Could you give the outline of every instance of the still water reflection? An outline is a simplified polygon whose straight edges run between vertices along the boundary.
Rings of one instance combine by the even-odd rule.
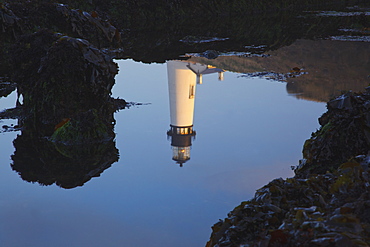
[[[55,186],[42,186],[25,182],[9,167],[10,157],[15,151],[11,143],[16,137],[14,132],[1,134],[1,166],[0,177],[2,181],[0,211],[0,237],[4,246],[50,246],[51,241],[54,246],[123,246],[168,246],[204,246],[211,232],[210,226],[239,203],[251,197],[256,189],[275,178],[293,176],[289,165],[296,165],[301,155],[302,144],[318,126],[317,119],[325,110],[325,104],[300,100],[288,95],[285,84],[261,79],[241,78],[238,73],[224,72],[224,80],[219,82],[217,74],[204,75],[202,86],[195,83],[201,79],[194,71],[209,69],[214,72],[222,72],[206,66],[174,61],[167,64],[143,64],[127,60],[117,61],[120,68],[113,91],[113,96],[150,104],[124,110],[115,114],[116,147],[120,154],[119,160],[97,178],[71,190],[65,190]],[[169,105],[169,84],[176,82],[171,80],[177,65],[184,68],[194,88],[186,86],[187,96],[196,103],[191,108],[194,119],[183,124],[176,120]],[[197,131],[196,140],[191,147],[191,159],[181,168],[171,159],[172,153],[166,134],[170,123],[170,130],[186,126],[191,137],[189,127],[194,123]],[[10,100],[15,103],[16,98],[14,94],[0,101],[0,103]],[[196,66],[190,70],[186,65]]]
[[[258,79],[238,78],[238,74],[225,72],[225,81],[218,81],[217,75],[207,75],[202,85],[197,88],[194,116],[197,128],[197,139],[192,151],[192,159],[181,169],[170,160],[171,154],[165,133],[172,113],[168,104],[168,83],[167,73],[171,74],[165,64],[146,65],[127,60],[118,62],[121,69],[112,95],[152,104],[116,113],[116,145],[120,152],[120,160],[104,172],[99,179],[93,179],[83,186],[67,192],[55,186],[43,187],[23,182],[8,166],[12,152],[11,140],[15,138],[15,133],[2,133],[1,178],[6,185],[2,189],[1,218],[2,242],[9,246],[21,246],[27,243],[40,246],[50,246],[48,241],[53,241],[53,246],[106,246],[121,246],[122,241],[129,246],[147,246],[150,238],[150,246],[203,246],[210,233],[210,226],[219,218],[223,218],[229,210],[240,202],[252,196],[255,189],[274,178],[292,176],[289,166],[297,163],[303,142],[317,126],[316,119],[324,110],[324,104],[304,101],[287,96],[284,84]],[[190,70],[193,75],[190,81],[195,82],[197,76]],[[184,62],[168,62],[184,66]],[[20,235],[27,237],[15,238]]]
[[[204,240],[210,231],[208,225],[216,219],[221,218],[232,208],[240,202],[253,195],[254,190],[273,178],[292,176],[290,165],[296,164],[301,155],[301,150],[303,142],[317,126],[317,118],[324,111],[325,105],[321,103],[303,101],[287,95],[285,84],[259,79],[238,78],[240,74],[225,72],[224,81],[218,81],[217,75],[204,76],[203,85],[197,85],[195,98],[194,123],[197,132],[196,139],[192,146],[191,160],[181,169],[171,161],[171,151],[164,134],[171,119],[168,103],[167,66],[162,64],[142,65],[127,60],[118,62],[122,70],[113,91],[114,96],[151,103],[150,105],[127,110],[116,114],[117,145],[121,154],[119,165],[115,166],[115,173],[122,169],[131,172],[129,180],[122,180],[136,186],[140,184],[142,196],[152,195],[154,202],[163,204],[154,206],[152,200],[145,212],[151,215],[146,218],[147,224],[154,218],[158,218],[165,225],[159,224],[156,229],[178,237],[172,244],[168,236],[158,240],[158,245],[193,246],[202,246]]]
[[[305,101],[288,95],[285,83],[256,78],[246,78],[234,73],[201,64],[169,60],[166,64],[143,64],[121,59],[118,63],[120,69],[113,91],[113,96],[148,104],[121,111],[115,114],[115,146],[120,152],[119,160],[97,178],[71,190],[65,190],[55,186],[40,186],[22,181],[9,166],[11,155],[16,152],[12,146],[12,140],[16,139],[16,132],[2,133],[0,178],[4,185],[1,190],[0,217],[0,237],[5,246],[50,246],[50,241],[55,246],[123,246],[176,246],[204,246],[211,232],[210,226],[241,202],[253,196],[255,190],[275,178],[293,176],[290,165],[296,165],[301,156],[302,144],[318,126],[317,119],[325,110],[325,103]],[[2,109],[9,106],[16,98],[14,93],[0,101]],[[196,127],[196,141],[191,145],[190,139],[194,137],[193,123]],[[180,133],[180,141],[172,140]],[[181,169],[175,162],[185,164]],[[187,155],[181,157],[183,149]],[[165,133],[171,140],[170,146]],[[4,120],[4,125],[11,123]],[[28,173],[34,174],[31,168]]]
[[[35,131],[0,131],[0,181],[0,246],[137,246],[184,247],[205,245],[211,233],[211,226],[242,201],[252,197],[255,190],[275,178],[293,176],[290,166],[298,164],[303,143],[318,126],[317,119],[325,110],[325,101],[344,90],[362,90],[369,82],[369,42],[342,42],[368,32],[368,14],[342,18],[334,18],[314,12],[298,16],[286,11],[283,16],[246,17],[244,26],[239,19],[232,19],[231,24],[208,22],[205,29],[193,29],[188,23],[183,31],[175,25],[160,27],[146,27],[150,32],[132,29],[128,37],[125,57],[131,57],[143,61],[164,61],[190,51],[203,53],[208,50],[218,50],[223,56],[210,60],[200,57],[193,57],[187,61],[168,61],[162,64],[143,64],[128,60],[117,60],[120,70],[113,88],[113,97],[147,104],[116,112],[113,120],[113,111],[104,99],[109,99],[110,89],[105,91],[104,98],[98,97],[87,104],[82,100],[69,100],[68,95],[62,95],[63,102],[55,100],[60,109],[71,112],[85,106],[87,111],[91,110],[90,103],[103,112],[114,138],[102,146],[96,145],[71,150],[61,145],[51,143]],[[7,97],[0,98],[0,109],[14,107],[18,95],[14,92]],[[16,126],[17,120],[1,120],[1,126]],[[216,40],[202,38],[206,33],[228,38]],[[271,81],[265,75],[275,78],[285,78],[283,82]],[[324,37],[324,40],[310,40]],[[194,38],[201,42],[191,42]],[[40,126],[31,122],[30,126]],[[47,131],[40,127],[39,132]]]
[[[172,159],[178,163],[182,167],[184,163],[190,159],[190,148],[192,144],[192,139],[195,137],[196,133],[193,129],[193,125],[194,107],[196,87],[197,84],[202,84],[203,80],[203,75],[217,73],[219,74],[219,80],[223,80],[223,70],[207,65],[196,63],[177,61],[167,61],[168,86],[169,92],[170,116],[171,122],[170,129],[167,133],[171,140],[171,144],[173,153]]]

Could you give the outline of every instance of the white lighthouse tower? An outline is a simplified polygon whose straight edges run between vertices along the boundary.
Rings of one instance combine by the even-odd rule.
[[[167,61],[168,84],[169,92],[170,114],[171,123],[170,126],[170,130],[166,133],[171,139],[171,143],[173,154],[173,160],[177,162],[181,166],[190,159],[190,148],[192,144],[192,140],[195,136],[196,133],[193,129],[193,124],[194,108],[196,85],[198,84],[202,84],[202,74],[219,73],[219,79],[223,80],[223,70],[212,67],[208,65],[204,65],[197,63],[193,63],[185,61]]]

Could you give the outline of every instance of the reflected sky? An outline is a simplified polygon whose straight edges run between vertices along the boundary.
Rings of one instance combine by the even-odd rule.
[[[238,73],[225,72],[223,81],[219,81],[217,75],[203,75],[203,84],[197,86],[195,97],[194,124],[197,133],[191,149],[191,159],[183,167],[179,167],[172,159],[171,143],[167,138],[167,131],[171,125],[166,64],[143,64],[127,60],[117,61],[120,69],[112,95],[129,101],[151,104],[131,107],[115,114],[116,145],[120,154],[119,161],[103,172],[99,178],[93,178],[82,187],[66,190],[54,186],[42,186],[25,182],[10,168],[10,156],[15,151],[11,143],[17,133],[1,133],[1,165],[0,178],[3,185],[0,189],[0,240],[4,246],[51,246],[101,246],[187,246],[204,246],[211,234],[211,226],[241,202],[250,199],[258,188],[275,178],[294,176],[289,166],[296,165],[301,157],[302,144],[318,126],[317,119],[325,110],[325,104],[300,100],[287,95],[285,83],[274,82],[261,79],[240,78]],[[0,99],[1,108],[9,107],[3,105],[4,99]]]

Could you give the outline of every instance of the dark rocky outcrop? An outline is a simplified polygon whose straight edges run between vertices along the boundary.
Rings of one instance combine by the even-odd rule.
[[[274,180],[257,191],[255,196],[252,200],[244,202],[229,213],[226,219],[215,224],[212,228],[213,232],[206,247],[215,246],[223,247],[238,246],[342,246],[350,247],[361,246],[369,246],[370,240],[370,223],[369,219],[370,213],[370,190],[368,186],[369,180],[369,156],[361,156],[355,161],[344,163],[336,172],[313,176],[307,179],[291,178],[285,180],[281,179]]]
[[[71,188],[82,185],[93,177],[98,176],[118,160],[118,151],[115,146],[114,119],[113,115],[115,111],[125,108],[126,102],[121,99],[112,99],[111,94],[118,68],[111,55],[99,48],[113,48],[121,43],[121,32],[95,11],[87,12],[49,1],[13,1],[9,3],[0,3],[0,25],[2,33],[0,37],[0,53],[3,58],[0,62],[1,96],[6,96],[17,88],[18,99],[17,107],[0,112],[0,118],[16,118],[19,123],[15,126],[3,126],[4,131],[20,130],[21,132],[13,142],[15,149],[11,166],[23,179],[29,182],[37,182],[42,185],[50,185],[54,183],[63,188]]]
[[[42,185],[50,185],[54,183],[63,188],[72,188],[82,185],[93,177],[96,177],[118,160],[118,151],[115,146],[114,137],[114,112],[125,107],[125,101],[111,98],[111,91],[115,82],[114,78],[118,71],[117,65],[113,62],[111,57],[98,49],[86,40],[67,36],[45,30],[41,30],[32,34],[21,36],[12,49],[13,57],[11,65],[17,73],[12,74],[11,78],[17,83],[18,96],[22,98],[16,108],[0,113],[1,118],[18,118],[18,124],[16,129],[21,130],[21,134],[17,136],[13,143],[16,150],[12,156],[12,162],[11,167],[25,180],[29,182],[37,182]]]
[[[0,41],[0,52],[2,59],[0,62],[0,76],[8,76],[12,73],[19,73],[8,66],[8,60],[14,58],[12,50],[13,43],[17,41],[22,35],[28,35],[46,29],[53,32],[68,36],[87,40],[92,44],[98,48],[105,47],[115,47],[121,45],[121,32],[107,20],[100,17],[96,11],[88,12],[77,9],[72,9],[67,6],[62,4],[39,1],[27,1],[21,2],[17,1],[13,1],[8,3],[0,3],[0,26],[1,30]]]
[[[215,224],[212,228],[213,232],[207,246],[333,246],[370,246],[370,190],[369,186],[370,172],[370,155],[368,155],[370,139],[369,131],[370,121],[370,94],[369,89],[363,93],[357,93],[349,92],[328,102],[327,106],[328,110],[319,120],[322,127],[307,140],[303,150],[304,161],[295,169],[296,177],[285,179],[276,179],[257,191],[253,199],[242,203],[228,214],[227,218]]]
[[[298,177],[307,177],[313,174],[321,174],[327,171],[334,171],[344,162],[359,155],[367,154],[370,150],[370,87],[365,93],[357,93],[349,92],[339,97],[328,102],[327,105],[328,111],[319,118],[319,122],[321,126],[319,130],[312,134],[311,138],[306,141],[303,148],[303,158],[295,171]]]
[[[19,34],[31,33],[43,29],[48,29],[52,31],[57,32],[73,37],[86,39],[97,47],[109,47],[114,45],[118,45],[121,40],[121,35],[118,29],[111,24],[108,20],[101,18],[96,11],[87,12],[79,9],[72,9],[67,5],[56,3],[37,1],[26,1],[21,3],[15,2],[11,2],[7,4],[1,4],[0,13],[0,25],[5,36],[12,36],[15,40]]]
[[[18,73],[12,76],[13,80],[18,86],[18,94],[23,96],[23,103],[22,108],[25,114],[25,125],[31,117],[40,124],[44,125],[42,135],[48,135],[52,134],[56,125],[65,118],[70,118],[72,122],[80,115],[92,110],[97,113],[94,115],[104,116],[104,121],[108,126],[112,125],[114,108],[113,101],[110,96],[112,88],[114,84],[114,78],[118,71],[117,66],[108,55],[103,53],[85,40],[52,33],[46,30],[42,30],[33,34],[23,36],[17,43],[13,51],[14,57],[12,65],[17,69]]]
[[[0,13],[6,13],[7,19],[0,19],[0,26],[6,27],[4,37],[16,39],[20,34],[31,33],[45,28],[54,32],[58,32],[71,37],[86,39],[98,48],[120,48],[120,58],[130,57],[137,61],[150,62],[164,62],[169,59],[176,59],[188,52],[195,52],[202,53],[208,50],[214,50],[222,52],[229,51],[256,52],[246,46],[253,44],[266,44],[265,51],[274,50],[292,43],[297,39],[304,37],[314,38],[327,36],[329,32],[338,32],[338,26],[342,27],[346,25],[338,18],[323,21],[316,17],[302,20],[301,15],[303,10],[319,10],[327,9],[329,4],[331,10],[345,8],[351,1],[339,1],[335,0],[322,2],[318,0],[282,0],[276,1],[270,0],[262,2],[258,0],[228,1],[172,1],[168,0],[154,1],[141,0],[119,1],[114,0],[106,1],[98,0],[84,1],[61,0],[56,3],[52,0],[14,0],[1,4]],[[205,37],[212,41],[208,42],[195,43],[181,42],[189,38],[201,39]],[[7,46],[11,43],[4,43],[0,48],[0,54],[7,53]],[[368,17],[364,16],[362,23],[368,23]],[[0,69],[7,65],[0,62]]]
[[[30,132],[23,132],[12,142],[16,150],[11,157],[12,161],[11,168],[19,174],[20,178],[27,182],[36,183],[45,186],[55,184],[63,188],[68,189],[74,188],[78,186],[82,186],[92,178],[100,176],[106,169],[110,168],[112,164],[118,161],[119,156],[119,152],[115,144],[114,140],[110,140],[98,143],[85,143],[81,145],[73,145],[50,141],[45,138],[35,138]]]

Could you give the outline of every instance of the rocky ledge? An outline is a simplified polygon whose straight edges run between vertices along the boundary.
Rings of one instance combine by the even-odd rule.
[[[357,93],[349,92],[327,103],[328,111],[319,118],[320,127],[303,146],[303,158],[295,170],[295,177],[286,179],[277,178],[257,191],[253,199],[242,203],[229,213],[227,218],[218,222],[212,227],[213,231],[207,246],[334,246],[370,246],[370,202],[369,175],[370,154],[368,154],[370,142],[370,88],[363,93]]]

